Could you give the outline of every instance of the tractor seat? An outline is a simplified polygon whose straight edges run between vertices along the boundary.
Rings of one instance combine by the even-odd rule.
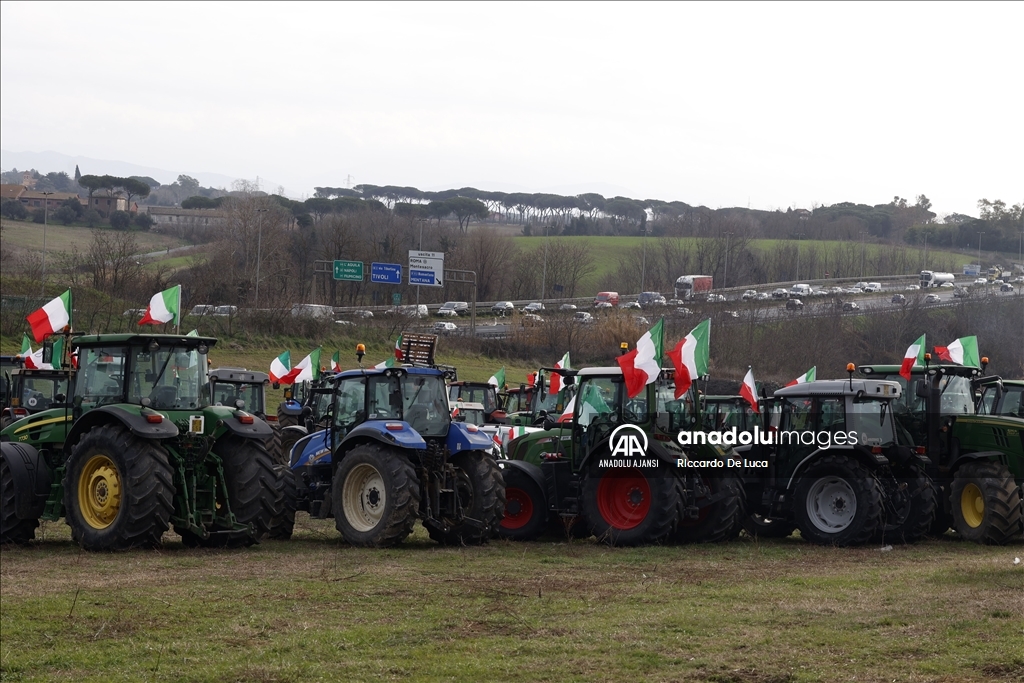
[[[416,405],[410,408],[405,414],[405,420],[413,430],[420,431],[425,428],[428,416],[427,410],[424,406]]]
[[[174,407],[177,399],[177,391],[175,387],[171,386],[162,386],[154,389],[150,396],[151,407],[158,409],[168,409]]]

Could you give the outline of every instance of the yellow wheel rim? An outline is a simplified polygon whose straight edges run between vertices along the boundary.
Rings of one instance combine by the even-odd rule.
[[[82,470],[78,484],[78,498],[82,516],[87,524],[96,529],[105,529],[113,523],[119,511],[121,502],[121,488],[120,477],[116,466],[111,459],[104,455],[95,455],[86,462]]]
[[[979,527],[983,523],[985,514],[985,503],[983,495],[979,487],[973,483],[969,483],[964,488],[961,495],[961,509],[964,520],[970,527],[975,528]]]

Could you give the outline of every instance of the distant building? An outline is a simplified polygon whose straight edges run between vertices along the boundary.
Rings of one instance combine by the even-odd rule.
[[[81,200],[78,194],[63,192],[53,192],[45,193],[29,189],[25,189],[17,198],[29,209],[34,209],[48,207],[49,211],[57,208],[65,201],[69,199]]]
[[[219,209],[185,209],[174,207],[147,206],[146,209],[149,215],[153,220],[155,225],[167,225],[197,227],[214,227],[223,224],[227,216],[226,212]]]
[[[26,192],[26,188],[22,185],[12,184],[2,184],[0,187],[0,199],[4,200],[13,199],[19,199],[22,193]]]
[[[88,207],[94,209],[104,216],[108,216],[114,210],[127,211],[127,200],[122,197],[117,197],[93,195],[87,202]]]

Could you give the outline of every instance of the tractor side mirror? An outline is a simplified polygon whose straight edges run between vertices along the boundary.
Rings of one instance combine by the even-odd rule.
[[[59,393],[54,396],[54,402],[57,403],[65,403],[66,399],[66,397],[63,393]]]
[[[300,415],[303,419],[311,416],[313,412],[311,407],[307,405],[308,406],[303,406],[300,412]]]
[[[919,398],[928,398],[928,386],[926,380],[915,380],[915,395]]]
[[[558,422],[550,417],[545,418],[542,426],[544,430],[552,430],[558,426]]]

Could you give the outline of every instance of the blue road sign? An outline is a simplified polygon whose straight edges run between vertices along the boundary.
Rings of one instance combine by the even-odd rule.
[[[409,274],[409,284],[414,285],[424,285],[433,286],[437,284],[434,270],[424,270],[410,269]]]
[[[397,284],[401,284],[402,278],[402,267],[400,264],[378,263],[371,263],[371,274],[370,281],[376,283]]]

